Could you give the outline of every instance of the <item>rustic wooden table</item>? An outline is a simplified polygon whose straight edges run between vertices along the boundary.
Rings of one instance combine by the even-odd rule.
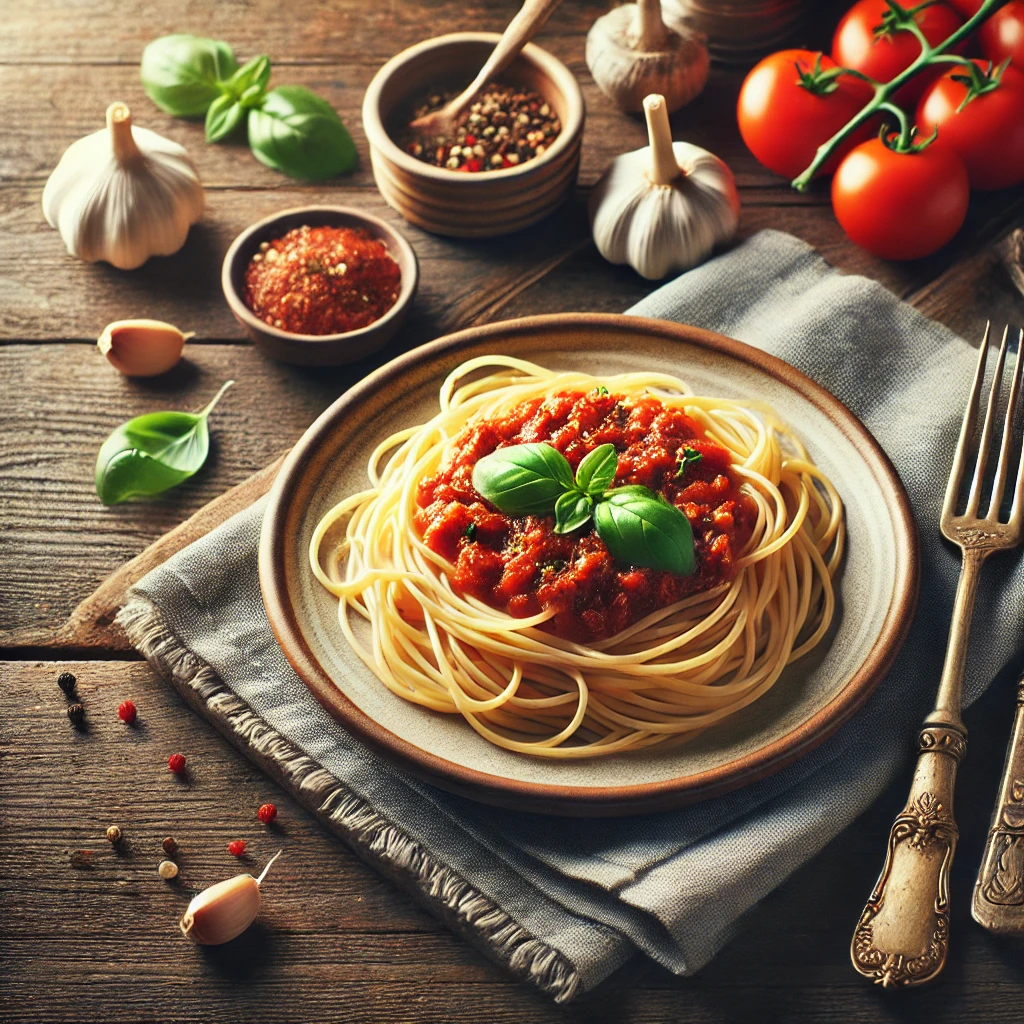
[[[424,37],[463,28],[501,29],[517,1],[358,4],[349,0],[310,0],[299,7],[262,0],[210,3],[7,0],[0,80],[3,141],[0,145],[0,375],[4,381],[0,443],[0,646],[0,1019],[12,1021],[629,1021],[804,1020],[808,1021],[1021,1020],[1024,947],[989,936],[969,920],[969,896],[998,776],[1013,698],[1008,675],[967,716],[972,740],[958,795],[962,841],[953,874],[953,939],[950,963],[937,985],[893,997],[866,984],[847,963],[851,929],[878,870],[890,821],[906,793],[903,778],[869,812],[754,912],[732,944],[698,977],[681,980],[639,963],[623,970],[599,996],[563,1010],[519,986],[360,862],[184,706],[110,629],[72,649],[59,636],[65,617],[110,573],[167,530],[286,450],[325,406],[378,361],[333,371],[308,371],[270,363],[247,344],[219,293],[219,264],[231,238],[254,219],[289,206],[318,201],[356,205],[388,219],[408,235],[421,261],[422,283],[411,322],[380,360],[453,329],[527,313],[624,309],[650,290],[633,272],[606,265],[588,242],[585,194],[612,156],[645,141],[640,120],[617,115],[594,87],[583,60],[584,35],[605,0],[565,3],[540,40],[579,75],[589,108],[578,194],[558,215],[520,235],[483,244],[443,240],[400,222],[374,189],[359,114],[362,91],[385,58]],[[901,266],[876,261],[845,241],[823,190],[800,196],[756,164],[738,139],[732,112],[741,73],[715,68],[704,96],[674,118],[675,134],[718,152],[735,170],[743,205],[741,235],[772,226],[800,235],[842,270],[866,274],[969,338],[979,337],[985,320],[1024,322],[1024,303],[1000,260],[998,246],[1024,208],[1024,190],[974,198],[968,223],[950,248],[930,260]],[[208,213],[181,253],[129,274],[74,261],[41,216],[39,199],[46,177],[68,143],[100,127],[105,107],[116,98],[129,102],[139,122],[189,146],[207,187]],[[260,166],[242,143],[204,146],[201,126],[170,119],[146,101],[137,68],[146,41],[174,30],[228,39],[242,58],[269,51],[277,80],[307,84],[329,99],[352,130],[363,162],[353,176],[323,185],[299,185]],[[107,509],[95,497],[92,476],[96,447],[116,423],[146,410],[195,406],[230,375],[239,384],[218,409],[213,456],[198,477],[160,499]],[[184,873],[208,881],[226,874],[225,842],[254,832],[251,809],[266,799],[280,807],[280,841],[291,853],[259,925],[227,949],[195,948],[175,928],[188,893],[156,878],[160,839],[171,832],[181,841]],[[184,364],[153,382],[126,380],[111,370],[92,342],[107,321],[134,316],[161,318],[197,332]],[[88,732],[70,729],[56,676],[73,670],[90,713]],[[188,787],[173,784],[165,758],[179,749],[196,769]],[[126,731],[116,719],[116,705],[130,696],[140,708],[140,727]],[[114,852],[102,837],[110,823],[120,824],[127,841]],[[69,851],[96,850],[91,868],[74,868]],[[807,39],[827,41],[829,15]]]

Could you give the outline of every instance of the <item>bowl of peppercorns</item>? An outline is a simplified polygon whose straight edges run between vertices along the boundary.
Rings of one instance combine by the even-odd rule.
[[[256,222],[235,238],[222,263],[222,288],[230,309],[258,347],[276,360],[301,365],[335,365],[355,361],[383,347],[403,322],[418,285],[417,259],[407,240],[385,221],[359,210],[334,206],[308,206],[286,210]]]
[[[433,233],[457,237],[491,237],[526,228],[554,210],[566,199],[576,180],[585,113],[582,95],[575,77],[562,62],[533,43],[526,45],[517,59],[494,81],[487,84],[467,111],[441,135],[423,136],[411,128],[411,121],[440,108],[471,81],[501,36],[492,32],[459,32],[427,40],[399,53],[380,69],[365,92],[362,115],[376,183],[384,199],[409,221]]]

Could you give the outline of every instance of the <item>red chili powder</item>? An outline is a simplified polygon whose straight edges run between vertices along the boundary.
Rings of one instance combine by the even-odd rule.
[[[353,331],[370,325],[386,313],[397,301],[401,283],[400,269],[384,243],[359,228],[301,226],[272,241],[263,243],[246,268],[244,301],[249,309],[265,323],[289,332],[312,335],[326,335]]]

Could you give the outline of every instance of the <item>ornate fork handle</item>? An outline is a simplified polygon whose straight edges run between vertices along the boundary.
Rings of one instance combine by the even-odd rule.
[[[924,983],[942,970],[948,950],[949,920],[949,873],[959,833],[952,812],[956,770],[966,751],[966,732],[950,725],[926,722],[919,737],[919,756],[907,804],[891,828],[885,864],[856,927],[851,948],[852,961],[859,972],[886,987],[909,986]]]
[[[988,551],[966,546],[936,706],[926,719],[918,740],[919,754],[907,804],[891,828],[884,867],[857,924],[851,946],[852,963],[859,972],[886,987],[905,987],[925,983],[941,971],[947,958],[949,931],[949,875],[959,833],[952,812],[957,767],[966,753],[966,731],[958,714],[970,624],[981,566]]]
[[[1018,685],[1017,705],[1013,728],[1008,746],[1001,786],[973,896],[972,915],[979,924],[996,933],[1019,933],[1024,931],[1024,679]]]

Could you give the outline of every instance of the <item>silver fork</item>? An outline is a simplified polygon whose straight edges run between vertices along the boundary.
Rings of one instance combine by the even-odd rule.
[[[986,329],[939,521],[943,535],[962,549],[962,565],[936,704],[925,720],[918,741],[919,754],[907,804],[891,827],[885,864],[856,927],[851,947],[852,962],[859,972],[888,988],[920,985],[940,973],[947,958],[949,927],[949,874],[959,833],[952,813],[956,768],[966,752],[966,731],[961,718],[962,687],[970,627],[981,566],[991,552],[1020,544],[1024,517],[1024,452],[1018,467],[1009,522],[1001,523],[999,517],[1008,475],[1014,414],[1018,404],[1023,360],[1018,345],[990,502],[984,517],[979,510],[1006,357],[1009,328],[1004,331],[990,389],[975,468],[964,513],[957,516],[956,508],[978,415],[991,325]]]

